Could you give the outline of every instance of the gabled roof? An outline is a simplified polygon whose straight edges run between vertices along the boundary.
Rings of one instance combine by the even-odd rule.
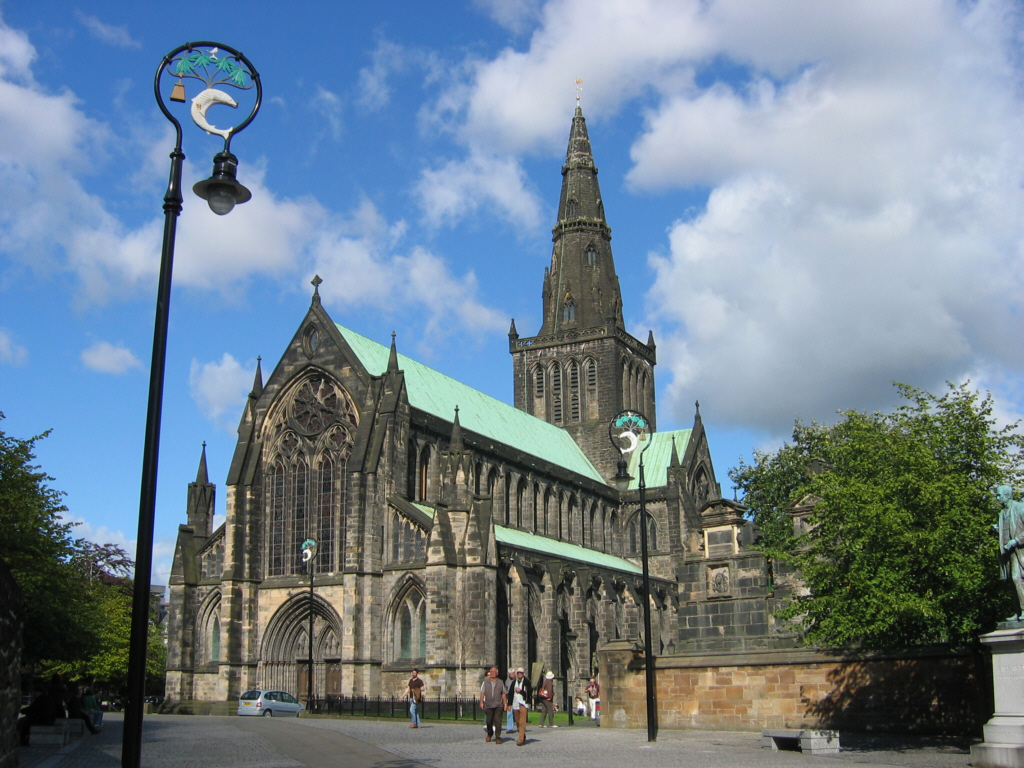
[[[543,421],[399,353],[399,366],[404,371],[407,394],[411,406],[451,423],[458,405],[461,427],[602,484],[607,483],[569,434],[560,428]],[[387,368],[390,349],[336,323],[338,329],[368,373],[381,376]]]
[[[648,488],[665,486],[667,482],[667,470],[671,463],[674,437],[676,451],[681,462],[692,433],[691,429],[656,432],[651,436],[651,443],[643,454],[645,484]],[[644,447],[642,443],[636,451],[628,455],[628,473],[632,477],[627,490],[639,489],[639,471],[640,451]]]
[[[626,559],[587,548],[574,544],[495,524],[495,540],[499,544],[553,556],[560,558],[634,574],[642,574],[642,568]],[[432,520],[434,515],[434,508],[415,502],[405,503]]]

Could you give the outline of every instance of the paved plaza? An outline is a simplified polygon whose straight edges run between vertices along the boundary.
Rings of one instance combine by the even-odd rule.
[[[843,752],[831,757],[763,750],[759,733],[693,731],[661,731],[657,743],[646,742],[646,732],[594,728],[590,723],[555,729],[529,728],[527,744],[518,748],[513,737],[500,745],[484,743],[482,725],[426,723],[418,730],[408,728],[408,722],[349,719],[204,717],[150,715],[145,718],[142,768],[290,768],[336,766],[347,768],[474,768],[505,760],[597,768],[840,768],[849,765],[961,768],[969,765],[968,744],[934,739],[843,737]],[[19,768],[119,768],[123,720],[119,715],[107,715],[101,735],[83,737],[65,748],[19,748]]]

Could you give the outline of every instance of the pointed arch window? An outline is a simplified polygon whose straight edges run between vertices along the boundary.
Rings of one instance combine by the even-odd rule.
[[[210,640],[209,661],[213,662],[217,662],[221,660],[220,626],[219,618],[215,615],[212,620],[209,630]]]
[[[594,245],[591,244],[586,247],[586,262],[588,266],[594,266],[596,263],[597,255],[597,251]]]
[[[429,488],[428,486],[430,457],[431,455],[430,444],[424,446],[420,453],[419,468],[418,501],[427,501]]]
[[[544,395],[544,373],[542,368],[538,366],[533,370],[534,390],[534,396],[541,399]]]
[[[395,612],[395,637],[394,657],[397,660],[425,659],[426,655],[426,601],[419,589],[413,587],[400,599]]]
[[[301,545],[308,535],[307,524],[308,484],[308,467],[304,457],[300,457],[296,462],[293,472],[292,514],[290,522],[291,538],[288,555],[290,573],[295,573],[301,571],[302,561]]]
[[[520,478],[517,488],[516,499],[516,518],[515,523],[517,528],[522,528],[525,522],[526,511],[525,508],[525,500],[527,485],[525,479]]]
[[[328,456],[323,456],[318,465],[318,480],[314,506],[317,516],[317,544],[316,569],[318,573],[334,572],[335,526],[334,505],[334,461]]]
[[[580,396],[579,393],[580,385],[579,364],[574,360],[570,360],[568,367],[568,374],[570,397],[570,420],[573,422],[579,422],[581,418]]]
[[[270,532],[268,572],[270,576],[284,575],[285,571],[284,557],[285,545],[285,471],[282,461],[278,460],[272,469],[270,495]]]
[[[572,322],[576,320],[576,309],[574,300],[569,294],[565,298],[563,305],[563,322]]]
[[[571,218],[579,216],[579,202],[574,198],[572,198],[567,202],[566,211],[567,218]]]
[[[551,368],[552,396],[552,415],[554,423],[561,423],[563,418],[562,403],[562,373],[560,365],[556,364]]]

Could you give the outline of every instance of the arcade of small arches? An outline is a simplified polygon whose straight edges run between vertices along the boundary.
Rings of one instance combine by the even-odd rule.
[[[495,521],[502,525],[620,556],[638,556],[640,552],[637,517],[622,518],[616,508],[603,499],[587,499],[577,492],[564,489],[545,478],[506,470],[504,474],[496,467],[481,461],[473,464],[471,481],[476,494],[491,497],[494,503]],[[434,478],[436,452],[430,442],[411,439],[408,448],[409,476],[408,498],[426,505],[433,503]],[[410,533],[405,533],[417,525],[396,514],[390,533],[393,561],[409,560],[404,551],[414,545],[405,543]],[[658,522],[648,511],[648,545],[652,551],[658,549]],[[705,474],[704,480],[705,496],[708,482]]]
[[[529,374],[533,392],[533,415],[548,419],[556,424],[575,423],[596,418],[598,414],[598,386],[597,365],[595,359],[587,357],[580,361],[573,358],[563,361],[554,360],[533,365]]]

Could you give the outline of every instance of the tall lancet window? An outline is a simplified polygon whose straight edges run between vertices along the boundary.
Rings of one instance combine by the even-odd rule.
[[[596,262],[597,252],[595,246],[591,244],[587,246],[586,253],[586,262],[588,266],[594,266]]]
[[[310,535],[307,526],[308,483],[308,468],[304,457],[299,457],[294,467],[293,476],[294,483],[292,505],[292,514],[290,523],[291,535],[291,543],[288,554],[288,559],[291,574],[302,571],[302,542]]]
[[[551,370],[552,394],[552,415],[554,423],[561,423],[563,418],[562,403],[562,373],[560,365],[556,362]]]
[[[318,480],[315,507],[318,518],[317,529],[318,552],[317,557],[317,573],[333,572],[335,526],[334,521],[334,463],[328,455],[321,459],[318,468]]]
[[[268,575],[273,576],[284,575],[285,571],[284,561],[285,543],[285,470],[282,462],[278,460],[271,471],[270,494],[269,558],[268,569]]]
[[[563,304],[563,322],[572,322],[576,320],[576,309],[574,300],[571,296],[567,294]]]

